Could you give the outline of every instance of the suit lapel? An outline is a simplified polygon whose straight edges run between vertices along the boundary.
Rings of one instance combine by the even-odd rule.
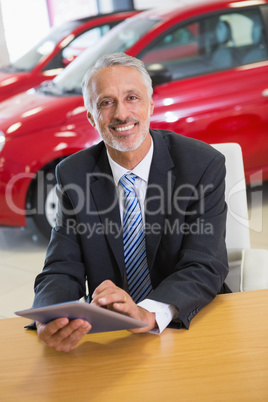
[[[119,267],[122,278],[124,277],[124,266],[123,245],[121,223],[118,200],[116,189],[113,179],[105,148],[104,148],[98,160],[92,175],[93,179],[90,185],[90,190],[92,194],[100,220],[103,226],[106,238]]]
[[[145,209],[146,231],[146,247],[149,269],[151,269],[153,264],[160,241],[164,231],[165,221],[171,202],[172,195],[175,182],[175,177],[172,173],[172,169],[174,164],[165,141],[160,134],[155,134],[152,130],[151,133],[154,143],[154,152],[149,177],[146,199]]]

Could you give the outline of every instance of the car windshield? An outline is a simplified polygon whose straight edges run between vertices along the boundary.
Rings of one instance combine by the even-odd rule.
[[[87,70],[102,56],[109,53],[125,52],[148,31],[160,21],[157,19],[142,18],[136,19],[135,17],[126,20],[114,28],[102,38],[96,46],[89,48],[80,55],[53,80],[53,85],[49,85],[53,89],[52,93],[56,94],[55,86],[58,88],[57,93],[68,93],[81,94],[81,86],[83,78]],[[48,92],[51,89],[42,87],[44,91]]]
[[[75,28],[80,25],[80,21],[71,21],[51,30],[49,34],[30,50],[22,56],[9,66],[5,67],[2,71],[10,72],[14,72],[31,71],[36,65],[42,57],[50,53],[54,50],[56,45],[63,39],[66,38],[66,43],[68,40],[68,35],[70,40],[70,41],[74,38],[70,35]]]

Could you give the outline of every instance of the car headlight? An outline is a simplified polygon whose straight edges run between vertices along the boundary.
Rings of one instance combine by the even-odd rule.
[[[0,132],[0,152],[1,152],[6,140],[5,135],[1,130]]]

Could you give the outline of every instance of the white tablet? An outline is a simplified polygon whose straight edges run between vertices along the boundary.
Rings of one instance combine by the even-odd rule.
[[[144,322],[137,320],[116,312],[111,311],[107,309],[79,301],[75,301],[71,302],[68,302],[56,304],[44,307],[28,309],[14,312],[16,315],[39,321],[45,324],[55,319],[62,317],[66,317],[71,320],[78,318],[88,321],[93,326],[89,333],[106,332],[111,331],[132,329],[144,327],[149,324]]]

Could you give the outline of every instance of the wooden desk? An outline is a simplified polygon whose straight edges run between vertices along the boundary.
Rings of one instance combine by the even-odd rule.
[[[23,325],[30,321],[22,318],[0,319],[0,401],[7,401],[102,401],[108,402],[153,401],[203,401],[207,402],[232,401],[268,401],[268,290],[257,291],[217,296],[215,300],[203,309],[192,321],[190,330],[180,330],[166,329],[161,336],[146,334],[135,335],[125,331],[86,335],[76,349],[68,354],[56,352],[48,348],[39,341],[35,332],[23,330]]]

